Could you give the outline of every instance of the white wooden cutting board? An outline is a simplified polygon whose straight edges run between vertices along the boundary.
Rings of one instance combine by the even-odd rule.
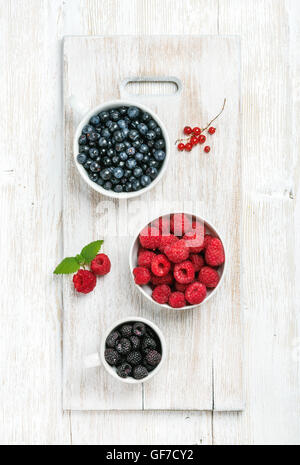
[[[70,277],[64,277],[64,321],[63,360],[64,380],[63,403],[64,409],[83,410],[155,409],[198,410],[243,410],[242,363],[242,329],[240,275],[240,194],[241,184],[240,161],[240,39],[234,36],[155,36],[75,37],[64,38],[64,104],[65,126],[64,191],[64,256],[77,254],[88,241],[104,238],[104,252],[111,256],[112,272],[98,281],[95,291],[88,295],[79,295],[74,292]],[[192,211],[207,218],[217,227],[227,245],[227,275],[216,295],[206,304],[195,310],[187,311],[161,311],[157,306],[145,301],[132,284],[128,263],[129,249],[133,233],[155,216],[177,208]],[[172,153],[168,171],[160,183],[147,194],[129,201],[111,201],[90,189],[80,177],[74,164],[72,146],[75,129],[84,113],[100,103],[119,98],[145,104],[155,111],[165,123],[170,135]],[[117,381],[100,368],[85,370],[82,363],[84,356],[98,349],[102,332],[116,320],[127,315],[142,315],[156,322],[165,334],[169,350],[167,360],[159,374],[151,382],[135,386],[127,385]],[[208,156],[199,146],[190,153],[179,153],[173,144],[186,124],[203,126],[220,110],[225,96],[227,100],[225,111],[215,125],[218,131],[208,140],[212,150]],[[155,95],[131,95],[132,86],[126,86],[126,81],[135,79],[158,80],[159,84],[139,85],[148,92],[154,89]],[[170,95],[157,95],[165,90],[164,81],[178,83],[178,90]]]

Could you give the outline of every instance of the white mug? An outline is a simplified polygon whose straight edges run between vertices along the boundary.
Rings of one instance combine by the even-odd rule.
[[[157,374],[161,367],[165,359],[166,355],[166,342],[164,337],[161,331],[154,323],[147,319],[140,317],[134,316],[130,316],[119,320],[114,323],[104,334],[100,344],[100,351],[86,356],[84,360],[84,364],[86,368],[91,368],[101,366],[105,368],[107,372],[120,381],[130,384],[135,384],[142,383],[147,381]],[[137,380],[132,377],[122,378],[117,374],[116,369],[108,364],[105,359],[104,354],[106,347],[106,340],[108,335],[119,326],[123,324],[129,322],[141,322],[150,327],[157,335],[160,341],[161,345],[161,360],[158,366],[151,371],[148,376],[142,379]]]

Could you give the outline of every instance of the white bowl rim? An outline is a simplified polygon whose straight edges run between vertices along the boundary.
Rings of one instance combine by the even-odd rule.
[[[166,357],[167,347],[165,338],[162,332],[155,323],[150,320],[143,317],[137,316],[130,316],[130,315],[116,321],[106,330],[104,335],[101,340],[100,347],[100,358],[103,366],[110,375],[122,382],[129,384],[138,384],[142,383],[147,382],[154,376],[159,372]],[[130,377],[126,378],[122,378],[118,376],[116,370],[107,363],[104,357],[104,354],[107,336],[117,327],[122,324],[127,322],[142,322],[147,325],[154,330],[160,340],[162,353],[162,357],[160,362],[158,366],[151,371],[147,377],[140,380],[135,379]]]
[[[88,112],[85,115],[81,120],[76,129],[73,141],[73,155],[75,163],[79,173],[85,182],[97,192],[108,197],[118,199],[127,199],[136,197],[147,192],[155,186],[162,178],[165,173],[170,157],[170,142],[168,133],[165,125],[156,113],[148,107],[140,103],[128,100],[117,99],[106,102],[94,107]],[[112,108],[118,107],[119,106],[135,106],[145,112],[149,113],[158,124],[162,130],[163,136],[165,140],[165,150],[166,156],[158,176],[147,186],[137,191],[126,193],[127,192],[118,193],[104,189],[103,187],[90,180],[84,168],[77,160],[77,156],[79,152],[79,147],[78,140],[81,133],[82,129],[93,115],[102,111]]]
[[[133,270],[135,267],[133,264],[133,251],[135,244],[139,237],[140,232],[149,224],[161,217],[174,215],[177,214],[184,214],[189,216],[193,216],[197,219],[203,221],[204,225],[208,227],[221,241],[223,246],[225,256],[225,260],[223,265],[223,270],[218,284],[210,293],[200,304],[190,305],[178,308],[174,308],[166,304],[160,304],[154,300],[151,296],[146,293],[142,286],[137,285],[134,281],[134,284],[147,299],[152,303],[161,308],[174,311],[190,310],[198,307],[208,302],[211,298],[217,291],[220,287],[224,279],[225,274],[227,269],[227,249],[223,239],[218,230],[210,221],[201,216],[191,212],[187,211],[175,211],[168,213],[161,214],[148,222],[144,227],[140,229],[138,233],[133,240],[130,248],[129,257],[129,264],[131,275],[133,277]]]

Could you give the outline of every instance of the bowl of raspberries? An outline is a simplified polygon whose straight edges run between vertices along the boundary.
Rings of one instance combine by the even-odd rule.
[[[157,184],[163,176],[169,159],[170,147],[169,138],[163,122],[148,108],[142,105],[136,105],[125,101],[117,100],[100,105],[89,112],[83,119],[77,128],[74,138],[74,156],[77,169],[84,180],[95,190],[108,197],[125,199],[134,197],[146,192]]]
[[[134,240],[130,252],[129,260],[131,272],[136,285],[147,299],[165,308],[172,309],[191,309],[205,302],[215,294],[223,279],[225,271],[225,248],[219,234],[213,225],[201,217],[192,214],[175,212],[155,219],[142,229]]]
[[[107,331],[101,343],[100,353],[88,355],[85,360],[85,366],[89,368],[101,365],[114,377],[126,383],[134,384],[144,382],[150,380],[160,369],[166,354],[166,345],[164,336],[158,327],[151,321],[141,317],[128,317],[114,323]]]

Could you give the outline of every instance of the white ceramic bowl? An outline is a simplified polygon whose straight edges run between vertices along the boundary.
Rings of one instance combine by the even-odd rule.
[[[161,179],[165,173],[170,156],[170,143],[168,134],[164,124],[154,112],[146,106],[132,102],[121,100],[114,100],[102,104],[94,108],[84,116],[77,128],[75,133],[73,145],[74,159],[77,168],[81,176],[88,185],[98,192],[110,198],[125,199],[136,197],[152,189]],[[77,160],[77,156],[79,152],[79,147],[78,140],[81,134],[83,128],[89,121],[92,116],[102,111],[118,107],[120,106],[135,106],[145,112],[149,113],[153,119],[160,126],[165,142],[165,150],[166,156],[158,176],[146,187],[134,192],[127,192],[117,193],[113,191],[107,190],[89,179],[88,175],[85,169]]]
[[[143,383],[148,381],[159,372],[166,357],[166,342],[163,334],[159,328],[155,324],[149,320],[141,317],[133,316],[128,317],[124,318],[117,321],[108,328],[101,339],[99,352],[92,354],[86,356],[84,362],[86,368],[90,368],[94,367],[103,366],[107,372],[119,381],[129,384],[136,384]],[[106,361],[104,355],[105,350],[106,346],[106,340],[109,334],[119,326],[125,323],[129,323],[130,322],[142,322],[150,327],[157,335],[160,341],[161,345],[161,354],[162,358],[158,366],[151,371],[148,376],[140,380],[137,380],[131,377],[125,378],[119,377],[116,371],[116,368],[109,365]]]
[[[189,217],[195,217],[198,221],[203,223],[207,232],[213,236],[219,238],[223,245],[225,256],[225,260],[224,264],[218,267],[218,272],[220,276],[220,280],[216,288],[212,289],[207,289],[207,295],[205,299],[199,304],[193,305],[189,305],[179,308],[174,308],[166,304],[160,304],[153,300],[151,295],[152,291],[150,285],[146,285],[142,286],[135,284],[144,297],[148,299],[151,302],[164,309],[169,309],[174,311],[179,310],[187,310],[195,308],[206,303],[217,291],[220,287],[224,277],[226,269],[226,249],[224,241],[220,235],[215,227],[210,222],[203,218],[199,216],[189,212],[172,212],[165,215],[161,215],[148,223],[148,224],[153,222],[157,219],[161,217],[169,217],[173,214],[181,214],[183,213]],[[129,264],[132,278],[134,281],[133,274],[133,269],[137,266],[137,261],[139,245],[139,233],[148,225],[145,225],[138,233],[134,239],[130,250],[129,257]]]

